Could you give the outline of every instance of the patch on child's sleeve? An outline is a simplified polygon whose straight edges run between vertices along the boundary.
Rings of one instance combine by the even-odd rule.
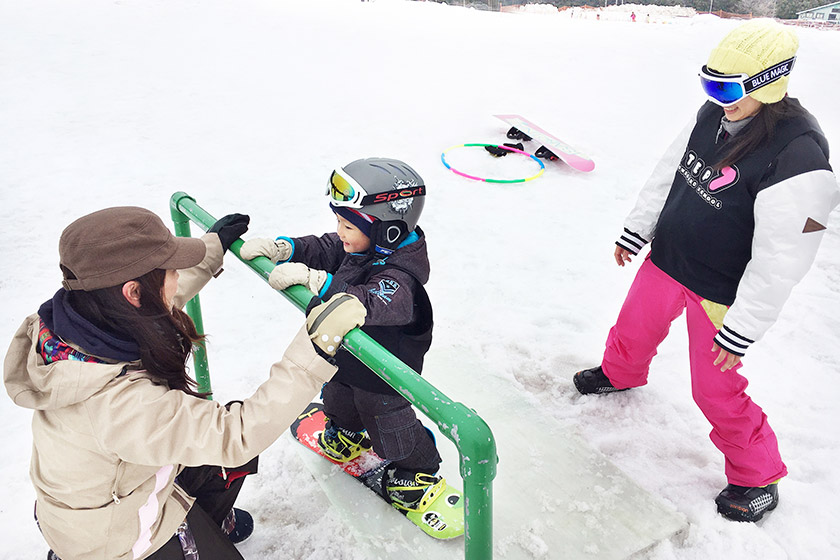
[[[384,279],[379,281],[377,288],[374,288],[368,291],[379,298],[387,304],[391,302],[394,295],[400,287],[400,285],[397,281],[390,279]]]

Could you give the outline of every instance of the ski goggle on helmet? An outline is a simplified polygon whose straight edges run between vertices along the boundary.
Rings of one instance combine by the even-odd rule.
[[[327,193],[333,205],[360,209],[375,204],[389,202],[402,199],[425,195],[425,185],[413,185],[400,189],[370,194],[354,179],[340,168],[334,170],[331,174],[327,186]]]
[[[710,69],[704,65],[699,74],[702,86],[704,91],[711,101],[723,107],[728,107],[735,104],[754,91],[762,87],[770,84],[790,74],[796,59],[794,56],[760,72],[752,76],[745,74],[721,74]]]

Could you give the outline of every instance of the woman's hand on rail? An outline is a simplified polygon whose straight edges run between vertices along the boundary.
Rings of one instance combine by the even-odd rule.
[[[335,355],[343,338],[350,330],[363,325],[366,314],[365,306],[354,296],[346,293],[337,293],[326,302],[314,306],[308,311],[306,320],[307,330],[316,349],[330,356]]]
[[[208,230],[208,233],[217,233],[219,237],[222,247],[225,252],[230,248],[231,244],[247,231],[250,219],[248,215],[234,213],[225,216],[216,221]]]

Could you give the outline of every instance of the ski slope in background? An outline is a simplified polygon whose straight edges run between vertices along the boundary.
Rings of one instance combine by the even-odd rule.
[[[334,218],[321,194],[331,169],[360,157],[380,156],[404,159],[425,177],[429,193],[421,223],[428,238],[432,275],[428,290],[435,306],[436,330],[425,378],[443,389],[488,375],[503,379],[539,411],[526,435],[541,447],[541,417],[569,426],[647,491],[686,516],[691,526],[683,544],[663,543],[645,555],[645,559],[705,560],[738,553],[765,560],[828,558],[840,554],[840,506],[827,494],[840,477],[840,446],[837,435],[840,357],[840,238],[836,211],[812,271],[796,289],[778,323],[751,349],[742,372],[751,380],[750,394],[767,411],[791,474],[780,484],[781,506],[758,526],[730,523],[717,516],[712,499],[725,484],[722,458],[708,439],[709,426],[691,400],[684,323],[678,319],[655,360],[649,386],[606,398],[580,397],[571,385],[572,372],[595,364],[639,262],[620,270],[612,260],[613,243],[640,187],[660,155],[704,100],[696,76],[709,51],[735,23],[712,17],[590,20],[549,13],[501,14],[402,0],[181,0],[0,0],[0,221],[2,228],[0,348],[4,351],[17,326],[59,287],[57,240],[62,229],[81,214],[112,205],[141,205],[167,217],[170,194],[185,190],[212,214],[249,213],[252,236],[299,235],[332,230]],[[261,457],[260,475],[248,481],[239,503],[257,519],[256,533],[241,549],[248,559],[371,560],[303,464],[291,438],[284,436]],[[260,384],[304,317],[232,258],[224,273],[201,293],[216,400],[245,398]],[[490,185],[457,177],[440,163],[440,153],[449,146],[472,142],[505,142],[506,127],[491,115],[518,112],[594,159],[597,169],[585,175],[551,162],[542,178],[524,184]],[[2,398],[3,485],[0,491],[0,559],[44,558],[47,549],[32,520],[33,492],[29,482],[30,414]],[[800,29],[801,48],[789,91],[817,116],[834,150],[840,148],[839,73],[830,71],[840,49],[840,32]],[[455,167],[474,175],[528,176],[535,163],[521,156],[496,159],[465,148],[447,156]],[[538,527],[498,546],[537,558],[554,558]],[[499,478],[532,468],[528,458],[500,451]],[[470,394],[449,394],[482,413],[495,407],[493,398],[474,403]],[[535,506],[512,501],[495,505],[510,512]],[[544,477],[564,477],[548,465],[540,465]]]

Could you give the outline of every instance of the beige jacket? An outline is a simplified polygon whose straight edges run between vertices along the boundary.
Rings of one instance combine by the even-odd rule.
[[[18,406],[33,409],[33,451],[30,474],[37,494],[37,515],[43,535],[53,550],[64,560],[117,560],[146,558],[171,538],[194,501],[173,482],[182,467],[210,464],[232,467],[246,463],[274,442],[334,374],[335,368],[316,354],[304,328],[296,335],[281,360],[271,367],[269,377],[250,398],[227,409],[218,402],[197,398],[152,382],[137,362],[103,364],[64,360],[45,365],[36,349],[39,319],[36,313],[27,318],[14,336],[4,362],[4,381],[8,393]],[[221,265],[223,253],[216,234],[203,237],[209,249],[202,264],[181,273],[176,305],[191,299]]]

